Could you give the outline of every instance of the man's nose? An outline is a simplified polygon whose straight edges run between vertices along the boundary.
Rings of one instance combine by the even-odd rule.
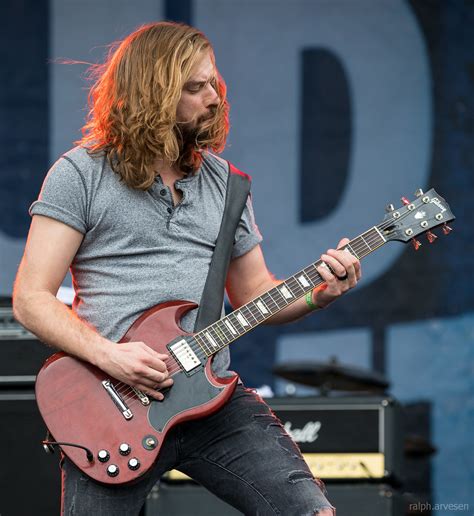
[[[208,107],[217,106],[219,101],[219,96],[216,90],[212,84],[208,83],[206,87],[207,89],[206,103],[206,107]]]

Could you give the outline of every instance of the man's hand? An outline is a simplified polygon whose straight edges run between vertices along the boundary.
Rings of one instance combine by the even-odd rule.
[[[170,376],[171,372],[167,370],[166,360],[170,358],[169,355],[158,353],[148,346],[143,342],[130,342],[126,343],[109,345],[104,355],[97,362],[98,367],[115,378],[143,392],[154,399],[161,400],[165,397],[157,390],[169,387],[173,384],[173,380]]]
[[[361,272],[360,261],[349,252],[345,250],[341,250],[350,240],[344,237],[339,243],[336,250],[330,249],[320,257],[324,264],[316,268],[325,282],[324,286],[314,290],[313,295],[313,303],[319,307],[323,308],[325,307],[350,289],[354,288],[361,277]]]

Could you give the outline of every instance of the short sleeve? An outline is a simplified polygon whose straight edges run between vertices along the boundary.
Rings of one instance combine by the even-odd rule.
[[[242,256],[251,250],[263,240],[262,236],[256,224],[252,202],[251,195],[249,194],[239,223],[236,232],[234,246],[232,254],[232,259]]]
[[[82,176],[74,163],[67,158],[63,156],[55,163],[49,171],[44,181],[38,200],[31,205],[29,211],[30,215],[43,215],[54,219],[66,224],[80,232],[85,234],[87,230],[87,194],[84,180]]]

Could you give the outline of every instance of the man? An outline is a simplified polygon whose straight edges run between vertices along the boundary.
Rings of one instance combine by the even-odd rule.
[[[156,400],[164,399],[160,390],[174,384],[165,364],[167,358],[140,341],[114,345],[143,312],[157,304],[174,299],[200,300],[222,215],[228,171],[227,163],[210,152],[223,150],[228,130],[228,108],[225,85],[216,68],[211,47],[204,35],[192,27],[171,23],[156,23],[142,27],[123,40],[96,73],[96,81],[90,91],[91,110],[80,144],[60,158],[47,175],[39,199],[31,206],[32,224],[14,288],[14,310],[16,318],[45,342],[93,364],[111,376],[142,391]],[[153,471],[139,482],[129,486],[109,486],[97,483],[79,471],[65,456],[62,461],[62,514],[137,514],[151,488],[165,471],[177,467],[246,514],[333,514],[333,509],[321,491],[322,483],[314,479],[296,447],[266,405],[252,391],[240,385],[224,408],[208,417],[178,425],[169,432]],[[278,284],[266,267],[249,197],[238,226],[226,286],[231,303],[235,309]],[[298,300],[273,317],[271,323],[282,323],[298,319],[316,308],[323,308],[355,285],[360,277],[360,263],[348,252],[330,249],[321,259],[330,266],[318,268],[326,287],[314,290],[309,297]],[[72,312],[54,297],[70,266],[76,295]],[[219,376],[230,375],[227,348],[215,356],[212,369]],[[183,329],[192,332],[195,310],[183,318]]]

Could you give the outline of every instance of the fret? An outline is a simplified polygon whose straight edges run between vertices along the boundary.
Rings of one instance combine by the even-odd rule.
[[[253,301],[247,304],[248,308],[256,322],[258,324],[264,320],[265,320],[265,316],[262,314],[255,301]]]
[[[271,313],[276,313],[274,312],[278,309],[278,305],[269,293],[270,292],[265,292],[260,298],[265,304],[269,309]],[[274,307],[271,306],[275,305],[274,306]]]
[[[311,280],[313,285],[313,288],[320,284],[322,281],[322,279],[317,269],[316,268],[317,264],[313,263],[310,267],[306,268],[309,269],[306,273]]]
[[[229,339],[229,337],[226,333],[225,325],[224,327],[219,320],[212,325],[212,328],[214,332],[219,338],[222,343],[226,344]]]
[[[325,282],[316,268],[322,265],[322,261],[318,260],[256,298],[226,316],[195,335],[195,342],[207,356],[211,356],[224,347],[301,297],[307,292]],[[350,241],[342,249],[347,251],[359,259],[375,250],[387,241],[379,229],[375,225],[374,227]]]
[[[264,316],[269,313],[269,312],[261,298],[259,298],[256,303],[255,303],[257,307]]]
[[[210,331],[206,331],[205,334],[206,339],[211,343],[211,347],[215,350],[220,349],[220,347],[214,339],[212,335],[211,336]]]
[[[240,311],[245,317],[251,326],[255,325],[252,319],[257,323],[258,321],[255,316],[250,307],[251,303],[245,305],[240,308]]]
[[[232,323],[235,329],[238,331],[239,335],[244,334],[246,330],[244,328],[241,323],[238,319],[237,314],[237,312],[233,312],[228,316],[229,320],[232,318]]]
[[[310,281],[309,283],[308,279],[305,274],[301,273],[303,274],[299,274],[297,278],[296,278],[303,288],[307,290],[310,286]]]
[[[346,246],[346,248],[348,248],[351,253],[358,259],[360,258],[359,256],[354,250],[351,246],[349,242]]]
[[[199,342],[200,341],[202,342],[204,346],[203,349],[206,355],[209,356],[213,354],[213,352],[207,341],[204,336],[200,333],[199,333],[195,335],[195,339]],[[199,341],[198,339],[199,336]]]
[[[287,285],[291,288],[293,295],[297,298],[303,294],[308,290],[308,287],[304,288],[301,283],[297,277],[302,276],[301,272],[300,272],[286,280]],[[305,279],[305,282],[308,283],[307,279]]]
[[[220,349],[222,346],[222,341],[215,329],[215,322],[214,324],[208,327],[208,329],[211,335],[214,339]]]
[[[294,296],[288,288],[285,281],[285,283],[283,283],[279,286],[277,287],[284,300],[290,299],[294,297]]]
[[[237,331],[233,326],[229,319],[229,317],[224,318],[224,320],[225,325],[228,327],[228,328],[232,335],[237,335]]]
[[[288,305],[288,302],[278,287],[273,288],[267,292],[275,304],[277,308],[273,311],[275,312],[279,311],[283,307]]]
[[[370,245],[365,241],[367,240],[365,240],[363,235],[360,236],[360,237],[365,245],[368,247],[370,253],[371,250],[371,248]]]
[[[386,239],[380,231],[375,225],[374,228],[377,232],[381,238],[383,243],[385,243],[387,240]]]
[[[242,311],[240,311],[236,313],[236,317],[239,322],[243,328],[250,325],[246,319],[241,312]]]

